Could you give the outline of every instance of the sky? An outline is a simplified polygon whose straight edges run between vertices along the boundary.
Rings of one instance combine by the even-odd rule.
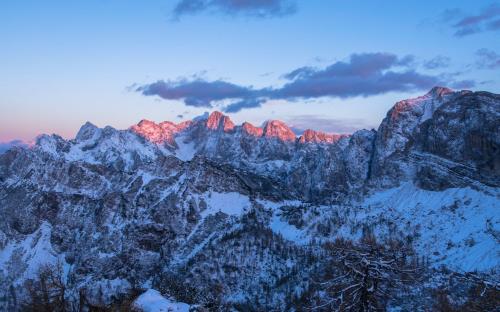
[[[97,0],[73,1],[4,0],[0,4],[0,147],[32,141],[40,133],[54,133],[72,139],[82,124],[89,121],[101,127],[108,125],[124,130],[142,119],[179,122],[215,110],[223,111],[237,123],[248,121],[258,125],[269,119],[280,119],[299,130],[309,128],[331,132],[349,133],[362,128],[375,129],[396,101],[425,94],[434,84],[458,89],[482,90],[500,93],[500,1],[451,1],[272,0]]]

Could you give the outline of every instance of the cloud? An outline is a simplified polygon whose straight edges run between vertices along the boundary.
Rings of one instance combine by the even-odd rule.
[[[476,86],[476,82],[473,80],[461,80],[457,81],[454,81],[449,84],[450,87],[454,89],[468,89],[472,88]]]
[[[305,98],[316,98],[326,96],[344,98],[359,96],[370,96],[395,91],[410,91],[429,88],[435,85],[440,81],[436,77],[419,73],[409,67],[413,62],[413,56],[407,56],[400,58],[393,54],[387,53],[365,53],[361,54],[352,54],[347,62],[340,61],[321,69],[317,69],[309,67],[301,67],[284,76],[291,81],[287,83],[281,88],[274,91],[272,97],[282,99]]]
[[[265,102],[265,99],[261,98],[251,98],[247,99],[244,99],[240,101],[232,103],[227,106],[222,110],[227,113],[235,113],[240,111],[244,109],[261,107],[260,106]]]
[[[451,60],[449,57],[439,55],[437,56],[424,62],[423,65],[424,68],[431,70],[449,67]]]
[[[136,86],[135,90],[147,96],[155,95],[164,99],[175,100],[182,100],[186,105],[191,106],[212,108],[218,105],[225,105],[222,109],[227,112],[234,113],[244,109],[259,107],[268,100],[286,100],[290,101],[328,97],[347,98],[360,96],[365,97],[383,94],[389,92],[410,92],[429,89],[437,85],[473,86],[473,81],[457,81],[456,75],[429,75],[418,72],[415,68],[414,57],[410,55],[401,57],[390,53],[362,53],[351,55],[347,61],[338,61],[324,68],[300,67],[282,76],[287,82],[280,87],[256,89],[252,87],[241,86],[221,80],[207,81],[202,79],[169,81],[160,80],[151,84]],[[226,104],[221,103],[226,100]]]
[[[222,13],[228,15],[245,15],[259,18],[280,17],[292,14],[296,12],[296,5],[294,0],[180,0],[174,8],[173,13],[177,18],[183,15],[196,14],[205,11]]]
[[[182,99],[187,106],[201,107],[205,107],[209,108],[213,107],[212,102],[227,99],[242,98],[246,98],[251,96],[253,92],[251,88],[238,86],[234,84],[219,80],[211,82],[199,79],[190,81],[183,79],[176,81],[167,81],[159,80],[154,83],[137,87],[135,90],[147,96],[156,95],[164,99],[173,100],[178,100]]]
[[[500,4],[494,3],[484,8],[477,14],[467,14],[458,9],[445,10],[441,15],[441,21],[450,25],[455,31],[454,35],[458,37],[462,37],[486,31],[496,31],[500,29]]]
[[[352,133],[358,130],[363,129],[368,129],[373,127],[373,125],[367,124],[364,120],[360,119],[336,119],[326,118],[315,115],[297,115],[299,116],[294,116],[286,120],[286,122],[296,134],[300,135],[307,129],[313,129],[329,133]]]
[[[488,29],[493,31],[500,30],[500,19],[498,19],[496,20],[491,22],[487,24],[487,27]]]
[[[500,68],[500,55],[498,54],[494,51],[484,48],[476,51],[476,55],[477,59],[476,61],[476,65],[478,69],[491,69],[491,70],[495,69]]]
[[[15,146],[26,147],[28,146],[28,144],[21,140],[20,140],[16,139],[18,140],[14,140],[7,142],[0,142],[0,154],[4,153],[5,152],[11,148]]]

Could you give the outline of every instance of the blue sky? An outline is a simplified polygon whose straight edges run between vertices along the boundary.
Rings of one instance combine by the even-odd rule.
[[[424,94],[431,83],[465,86],[473,90],[499,91],[500,49],[499,31],[500,5],[499,1],[384,1],[256,0],[248,6],[234,5],[250,0],[169,0],[133,1],[121,0],[39,1],[7,0],[0,3],[0,141],[19,139],[28,141],[41,133],[57,133],[65,137],[73,137],[81,125],[88,120],[100,126],[110,125],[119,128],[126,128],[142,119],[182,121],[215,109],[226,110],[235,122],[248,121],[259,124],[268,119],[281,119],[299,128],[311,127],[329,131],[350,132],[356,129],[376,127],[396,100]],[[349,73],[360,66],[369,68],[385,63],[380,70],[347,79],[338,72],[344,69]],[[215,82],[222,82],[241,91],[233,98],[213,87]],[[190,101],[178,90],[200,95]],[[198,10],[179,10],[182,5],[198,5]],[[229,105],[243,102],[237,110],[228,110]],[[285,76],[297,69],[302,69],[296,77]],[[381,79],[390,81],[385,88],[379,88]],[[161,89],[150,87],[156,82],[162,82]],[[395,73],[395,78],[386,76],[387,71]]]

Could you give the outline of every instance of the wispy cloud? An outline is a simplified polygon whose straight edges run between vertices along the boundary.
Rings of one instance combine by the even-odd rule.
[[[477,14],[469,14],[459,9],[451,9],[444,11],[441,15],[442,22],[450,25],[455,30],[454,35],[458,37],[462,37],[486,31],[496,31],[500,30],[500,5],[497,3],[493,3],[488,6],[483,8]]]
[[[500,68],[500,54],[497,54],[495,51],[484,48],[476,51],[476,65],[478,69],[496,69]]]
[[[365,97],[382,94],[389,92],[406,92],[430,89],[436,85],[444,85],[471,86],[474,81],[458,81],[454,75],[430,75],[418,72],[415,66],[414,57],[410,55],[400,57],[390,53],[363,53],[351,55],[346,61],[339,61],[323,68],[307,67],[300,67],[282,76],[288,81],[281,87],[256,89],[250,86],[242,86],[221,80],[214,81],[181,79],[176,81],[166,81],[160,80],[153,83],[139,86],[134,89],[146,96],[156,95],[164,99],[175,100],[182,100],[186,105],[191,106],[212,108],[221,101],[228,100],[232,102],[222,108],[227,112],[237,112],[243,109],[259,107],[265,102],[273,99],[293,101],[303,99],[314,99],[324,97],[330,97],[347,98],[359,96]]]
[[[437,69],[446,68],[450,66],[451,60],[450,58],[446,56],[439,55],[435,57],[424,62],[423,65],[424,68],[432,70]]]
[[[296,12],[296,5],[294,0],[180,0],[174,8],[173,13],[176,18],[185,15],[191,15],[207,11],[210,12],[216,12],[228,15],[244,15],[259,18],[281,17],[292,14]]]

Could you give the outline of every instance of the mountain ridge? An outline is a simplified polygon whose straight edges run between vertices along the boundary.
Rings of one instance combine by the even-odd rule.
[[[404,240],[436,270],[443,265],[458,272],[478,271],[498,276],[500,247],[498,243],[500,192],[500,95],[486,92],[454,91],[438,87],[422,97],[397,102],[376,130],[359,130],[350,135],[336,137],[309,131],[298,137],[282,122],[270,122],[262,128],[246,123],[238,126],[220,112],[182,123],[141,121],[129,129],[99,128],[90,123],[84,124],[74,139],[66,140],[56,135],[41,135],[33,147],[12,149],[0,155],[0,269],[0,293],[7,298],[14,288],[19,298],[26,295],[24,285],[44,263],[61,264],[68,282],[67,289],[74,297],[85,290],[88,302],[109,304],[119,296],[135,289],[155,288],[168,293],[194,284],[201,294],[187,303],[194,304],[216,295],[216,288],[224,294],[224,302],[235,305],[250,302],[264,310],[286,311],[288,298],[306,294],[317,269],[323,265],[323,244],[345,239],[356,241],[369,234],[381,241]],[[268,299],[255,303],[254,296]],[[272,290],[269,296],[263,293],[263,288]]]

